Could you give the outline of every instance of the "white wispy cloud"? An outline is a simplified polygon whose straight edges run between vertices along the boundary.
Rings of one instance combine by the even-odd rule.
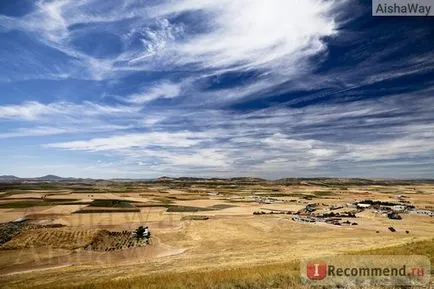
[[[336,34],[337,24],[334,18],[334,9],[340,5],[337,1],[324,1],[308,0],[296,3],[298,8],[294,9],[294,3],[283,0],[271,0],[266,3],[261,0],[250,0],[230,1],[226,0],[208,1],[189,0],[175,1],[164,1],[160,4],[137,3],[133,6],[127,3],[108,5],[112,8],[102,15],[95,14],[95,9],[104,9],[104,1],[79,1],[63,0],[61,1],[39,1],[36,10],[20,19],[15,20],[3,16],[3,29],[12,29],[25,30],[38,34],[41,42],[79,61],[76,69],[68,69],[63,75],[83,78],[87,76],[96,79],[111,78],[124,72],[150,68],[163,69],[171,69],[189,64],[198,64],[197,69],[210,68],[224,70],[228,69],[261,70],[265,73],[276,73],[288,76],[303,73],[310,68],[306,58],[326,50],[322,38]],[[117,23],[122,20],[130,24],[114,25],[111,32],[122,42],[124,50],[114,57],[100,59],[79,50],[71,44],[77,32],[70,28],[76,25],[95,25],[87,32],[106,31],[104,27],[94,28],[101,23]],[[199,34],[193,33],[194,27],[188,27],[191,23],[172,23],[171,17],[187,12],[193,12],[199,15],[207,15],[207,28]],[[139,47],[130,45],[137,40],[143,44]],[[86,27],[80,30],[86,32]]]
[[[64,124],[60,123],[49,126],[40,126],[19,128],[14,130],[4,131],[6,132],[0,132],[0,139],[7,139],[25,137],[36,137],[45,136],[73,134],[74,135],[88,133],[94,133],[107,132],[112,133],[116,131],[122,131],[134,128],[129,125],[116,125],[100,123],[99,121],[95,122],[95,121],[89,123],[87,120],[82,123],[70,124]]]
[[[182,172],[186,174],[201,175],[210,173],[212,169],[216,172],[229,175],[239,172],[257,175],[264,173],[283,176],[287,173],[327,174],[327,167],[343,168],[350,164],[362,164],[378,161],[397,161],[401,159],[412,159],[415,164],[420,163],[417,159],[425,158],[434,153],[434,142],[433,127],[429,120],[432,114],[431,103],[427,98],[404,94],[373,100],[367,100],[342,104],[314,105],[304,108],[274,107],[236,115],[220,110],[204,110],[199,112],[192,110],[160,111],[154,116],[150,115],[152,125],[149,132],[129,134],[119,134],[107,137],[47,144],[43,147],[54,149],[63,149],[95,153],[102,152],[115,154],[134,166],[139,163],[145,164],[157,172]],[[207,168],[202,172],[197,171],[198,167]],[[412,105],[408,105],[408,98],[412,98]],[[182,121],[172,117],[177,114]],[[411,119],[417,123],[407,123]],[[195,127],[195,132],[187,127]]]
[[[362,58],[353,66],[331,67],[327,74],[316,71],[327,52],[326,40],[345,34],[338,19],[339,9],[349,1],[225,0],[186,0],[142,1],[62,0],[56,1],[40,0],[34,11],[20,18],[0,16],[0,32],[23,31],[35,42],[60,53],[67,60],[49,65],[26,48],[18,57],[12,72],[0,76],[0,81],[39,79],[87,79],[109,90],[123,82],[117,93],[106,92],[114,96],[112,105],[96,94],[92,101],[46,103],[36,101],[0,105],[0,121],[14,125],[0,129],[0,139],[8,139],[22,137],[62,135],[62,141],[48,141],[42,145],[44,150],[68,150],[70,154],[82,153],[103,157],[109,156],[116,159],[85,167],[86,173],[104,170],[108,175],[122,171],[135,176],[142,174],[144,165],[156,175],[169,173],[181,175],[233,174],[280,176],[307,173],[311,175],[349,169],[356,164],[371,166],[376,162],[389,166],[395,164],[428,166],[423,161],[434,153],[432,82],[426,81],[424,90],[386,97],[354,101],[350,98],[363,99],[357,88],[387,80],[429,71],[434,67],[431,54],[423,54],[398,62],[388,59],[389,55],[398,51],[408,43],[371,53],[363,44],[339,57],[351,62]],[[307,92],[279,105],[267,103],[265,108],[239,112],[228,108],[233,104],[297,91]],[[103,48],[109,45],[98,33],[108,36],[120,45],[118,49],[106,55],[96,55],[77,44],[77,40],[96,39]],[[219,86],[218,79],[230,71],[253,76],[241,81],[225,81]],[[298,104],[328,98],[328,103],[296,108]],[[176,99],[172,104],[162,107],[156,99]],[[144,73],[133,80],[122,78],[136,72]],[[21,71],[21,67],[26,64],[32,67],[31,71]],[[340,100],[332,101],[336,95],[343,96]],[[316,89],[322,90],[315,93],[306,93]]]
[[[42,136],[54,135],[61,134],[68,132],[67,130],[61,128],[51,127],[37,127],[33,128],[21,128],[14,131],[4,132],[5,133],[0,133],[0,139],[4,139],[20,137]]]
[[[4,105],[0,107],[0,118],[9,119],[33,120],[47,116],[53,117],[58,116],[89,117],[116,115],[128,115],[140,111],[140,107],[122,106],[112,106],[94,103],[86,101],[81,104],[77,104],[69,102],[57,102],[46,104],[36,101],[29,101],[22,104]]]
[[[237,1],[221,0],[217,1],[189,0],[182,1],[171,1],[161,6],[157,6],[154,10],[157,15],[167,15],[178,14],[191,11],[203,13],[210,18],[206,32],[175,46],[176,53],[180,53],[182,57],[179,61],[186,63],[197,63],[203,67],[242,70],[258,69],[288,75],[299,73],[302,68],[307,65],[304,61],[308,57],[325,50],[325,46],[321,39],[326,36],[330,36],[336,33],[337,27],[331,12],[339,3],[332,1],[299,1],[295,10],[294,2],[282,0],[273,0],[265,2],[260,0],[248,0]]]
[[[178,97],[181,92],[182,86],[183,85],[169,82],[163,82],[155,85],[150,88],[142,93],[131,95],[125,99],[131,103],[137,104],[141,104],[152,101],[157,99],[162,98],[168,99]]]
[[[45,147],[75,150],[101,151],[130,149],[145,148],[151,146],[178,147],[189,147],[200,143],[205,133],[179,132],[148,132],[150,133],[128,134],[115,136],[104,138],[97,138],[84,141],[77,141],[62,143],[47,144]]]

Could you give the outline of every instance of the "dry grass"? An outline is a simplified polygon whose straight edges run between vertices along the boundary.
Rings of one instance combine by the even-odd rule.
[[[17,208],[0,208],[0,219],[10,220],[32,214],[38,222],[63,224],[74,230],[94,229],[116,231],[131,230],[142,224],[150,226],[158,242],[151,246],[106,252],[103,246],[102,251],[74,250],[73,257],[63,258],[65,249],[58,249],[43,262],[29,258],[13,266],[4,262],[5,275],[0,287],[13,288],[33,287],[38,288],[191,288],[220,289],[239,288],[300,288],[297,260],[304,257],[316,257],[353,252],[371,254],[419,254],[426,255],[433,259],[434,246],[431,240],[403,246],[401,245],[430,238],[434,219],[425,216],[405,215],[401,221],[392,220],[367,212],[359,213],[356,227],[339,227],[321,223],[309,224],[293,222],[289,216],[281,215],[252,216],[253,211],[263,208],[281,210],[297,210],[307,203],[306,196],[314,196],[313,202],[329,205],[339,204],[344,205],[355,200],[370,199],[386,202],[396,202],[391,192],[405,195],[408,201],[420,208],[432,205],[434,184],[368,184],[364,185],[347,183],[326,184],[322,182],[271,184],[267,183],[187,182],[175,182],[120,184],[108,182],[78,185],[68,185],[32,191],[26,187],[20,194],[30,202],[39,200],[32,199],[33,195],[55,193],[50,206],[22,208],[23,204],[17,202]],[[61,197],[65,203],[72,199],[86,198],[73,205],[93,212],[86,214],[72,214],[73,210],[63,211],[64,206],[57,206]],[[258,204],[252,199],[258,195],[280,198],[281,203],[271,204]],[[14,260],[21,251],[31,251],[32,249],[0,251],[0,260]],[[112,244],[109,248],[128,247],[127,241],[124,245]],[[205,216],[211,217],[208,221],[191,221]],[[83,202],[101,205],[82,208]],[[208,191],[219,192],[219,196],[207,196]],[[137,209],[124,206],[124,202],[133,204]],[[397,231],[392,234],[388,229],[392,225]],[[131,209],[141,212],[118,212]],[[2,204],[12,201],[1,199]],[[63,213],[55,217],[48,214]],[[47,248],[34,248],[43,252]],[[65,195],[66,190],[73,193]]]
[[[209,218],[208,216],[200,215],[192,215],[190,216],[183,216],[181,219],[181,221],[196,220],[208,220]]]
[[[101,282],[93,282],[71,285],[60,285],[56,284],[52,286],[32,287],[33,288],[38,288],[91,289],[155,289],[159,288],[176,289],[248,289],[283,288],[309,288],[305,285],[301,284],[299,276],[299,262],[255,266],[253,267],[199,272],[154,274],[135,278],[126,278],[115,280],[109,280]],[[357,252],[358,255],[365,254],[382,254],[395,255],[416,254],[428,256],[433,263],[434,239],[431,240],[421,241],[404,245],[366,251]]]
[[[240,289],[273,288],[292,288],[301,286],[298,276],[299,269],[297,263],[291,263],[287,264],[276,264],[257,267],[233,269],[214,271],[187,273],[170,273],[150,275],[131,279],[126,278],[121,280],[110,281],[98,283],[91,283],[69,286],[62,286],[55,285],[51,287],[45,285],[42,287],[33,287],[36,288],[54,288],[97,289],[101,288],[108,289],[122,288],[153,289],[163,288],[172,289],[208,289],[223,289],[236,288]]]
[[[0,203],[0,208],[20,209],[31,208],[41,206],[65,205],[72,204],[77,200],[73,199],[69,200],[47,199],[43,200],[36,200],[24,199],[26,200],[22,200],[6,202]]]
[[[4,244],[1,248],[10,250],[13,249],[36,248],[74,249],[83,248],[90,250],[105,251],[112,251],[147,245],[143,240],[138,240],[132,237],[130,232],[126,231],[122,232],[111,232],[104,230],[95,229],[81,230],[65,228],[39,228],[37,229],[33,229],[25,230],[8,242]]]
[[[432,264],[434,264],[434,239],[430,239],[432,240],[421,241],[399,246],[394,246],[390,247],[364,251],[358,253],[356,254],[373,255],[423,255],[429,258]]]
[[[63,228],[55,228],[49,229],[43,228],[41,229],[32,229],[23,232],[2,246],[3,249],[17,249],[41,247],[72,249],[83,247],[91,242],[98,230],[75,230]]]
[[[138,239],[132,237],[130,232],[126,231],[122,232],[111,232],[103,230],[96,234],[89,245],[85,248],[89,250],[104,251],[110,251],[126,249],[134,247],[146,246],[146,242],[144,240]]]

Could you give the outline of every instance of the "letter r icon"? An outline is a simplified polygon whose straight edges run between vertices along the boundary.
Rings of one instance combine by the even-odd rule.
[[[312,261],[314,262],[309,262],[307,265],[307,277],[312,280],[321,280],[325,278],[327,274],[327,266],[325,262],[319,261]]]

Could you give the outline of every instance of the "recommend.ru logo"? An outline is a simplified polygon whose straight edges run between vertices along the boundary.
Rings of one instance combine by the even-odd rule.
[[[351,284],[356,285],[380,285],[417,286],[429,284],[430,279],[430,273],[431,265],[429,260],[426,256],[412,255],[406,256],[384,255],[379,256],[373,255],[362,256],[358,255],[356,256],[337,256],[324,258],[320,260],[303,260],[300,267],[302,281],[314,285],[325,285],[342,286]]]

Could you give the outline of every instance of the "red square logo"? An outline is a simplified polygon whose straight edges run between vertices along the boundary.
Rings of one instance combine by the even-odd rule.
[[[312,261],[307,264],[307,277],[312,280],[322,280],[326,277],[327,273],[327,266],[325,262],[319,261]]]

